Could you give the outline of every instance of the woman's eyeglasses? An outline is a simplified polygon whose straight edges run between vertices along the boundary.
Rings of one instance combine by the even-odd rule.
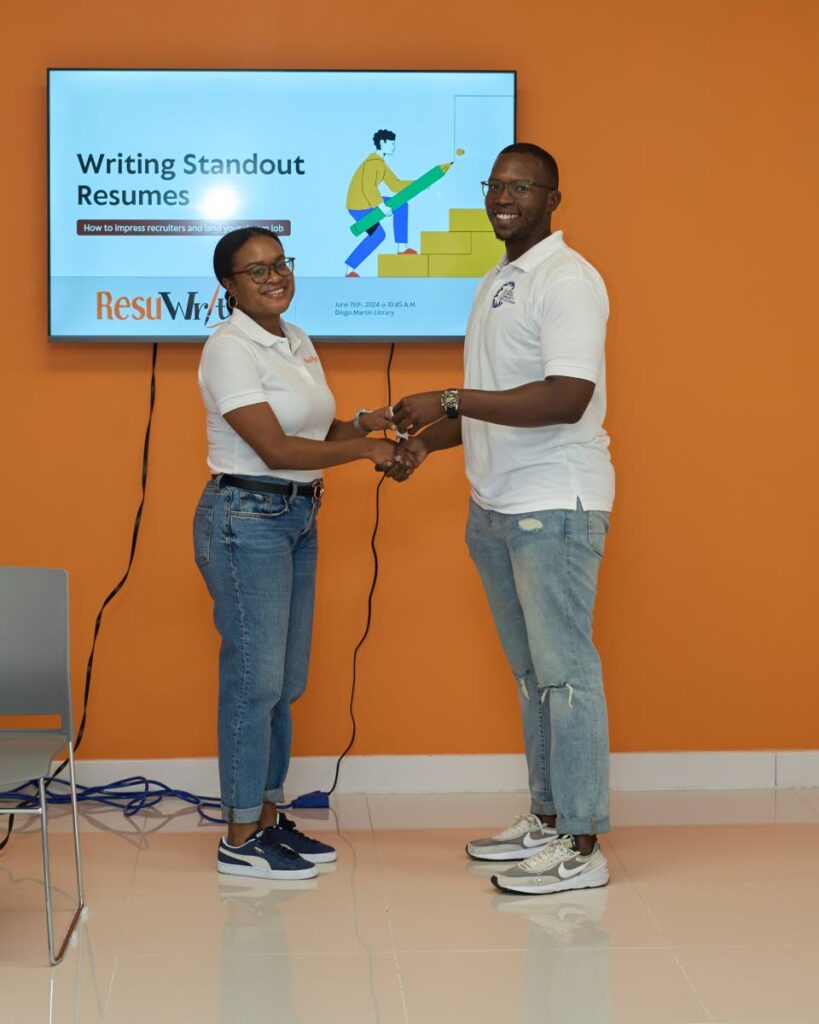
[[[230,276],[235,276],[240,273],[248,274],[255,283],[264,283],[269,277],[272,270],[280,277],[287,277],[292,275],[294,270],[295,258],[291,257],[282,257],[271,263],[255,263],[248,267],[238,271],[233,272]]]

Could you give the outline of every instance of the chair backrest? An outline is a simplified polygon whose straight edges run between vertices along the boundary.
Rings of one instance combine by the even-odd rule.
[[[0,715],[60,715],[62,731],[73,734],[69,663],[68,594],[68,576],[66,570],[0,566]]]

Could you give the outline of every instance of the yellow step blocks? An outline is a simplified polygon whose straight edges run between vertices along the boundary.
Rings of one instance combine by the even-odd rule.
[[[421,231],[421,252],[427,254],[451,255],[456,254],[470,254],[472,250],[472,233],[467,231],[459,232],[449,231],[443,232]]]
[[[464,256],[452,255],[430,255],[429,260],[429,277],[478,277],[482,276],[497,263],[498,259],[488,261],[484,258],[468,255]]]
[[[504,252],[504,244],[496,239],[486,212],[482,209],[450,209],[449,214],[449,231],[421,231],[421,253],[417,255],[379,255],[378,260],[378,273],[380,277],[478,277],[497,264]]]
[[[378,274],[382,277],[401,277],[406,278],[429,277],[429,256],[420,254],[416,255],[393,254],[391,255],[379,255],[378,260]]]
[[[477,209],[451,209],[449,215],[449,225],[450,231],[458,232],[462,231],[475,232],[493,232],[486,210],[479,208]]]
[[[494,233],[484,233],[480,234],[474,233],[473,238],[471,255],[476,258],[485,262],[487,269],[497,264],[505,252],[505,244],[495,237]]]

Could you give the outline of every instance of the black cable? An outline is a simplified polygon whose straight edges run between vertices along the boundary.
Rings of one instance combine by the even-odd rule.
[[[124,574],[103,602],[96,618],[91,647],[87,664],[81,718],[74,745],[74,753],[80,748],[85,732],[96,644],[104,612],[107,606],[123,587],[129,576],[133,564],[145,501],[148,469],[148,460],[152,423],[156,394],[156,367],[159,343],[153,342],[152,349],[149,411],[143,446],[141,481],[141,496],[135,517],[128,563]],[[67,757],[46,782],[46,791],[68,765]],[[10,815],[8,823],[7,834],[0,844],[0,852],[4,849],[10,839],[14,825],[14,815]],[[36,797],[30,797],[17,804],[17,810],[36,803]]]
[[[357,660],[359,651],[369,636],[372,619],[373,598],[377,583],[379,571],[379,562],[376,541],[380,520],[380,492],[385,479],[383,474],[375,490],[375,520],[370,542],[373,559],[373,575],[367,599],[367,616],[364,630],[353,652],[352,679],[349,707],[349,714],[352,726],[350,741],[337,759],[333,783],[326,793],[328,797],[335,791],[338,783],[341,763],[353,746],[356,738],[357,726],[354,709],[354,704],[357,680]],[[392,393],[391,370],[395,349],[394,341],[390,346],[386,370],[388,405],[392,406]]]
[[[386,371],[386,378],[388,394],[388,406],[392,408],[392,392],[391,371],[392,363],[395,351],[395,343],[393,342],[390,347]]]
[[[79,749],[85,733],[94,659],[96,644],[104,612],[107,606],[123,587],[129,576],[134,560],[146,495],[148,468],[148,461],[152,422],[156,396],[156,366],[158,351],[158,343],[154,342],[152,348],[149,410],[144,440],[141,476],[141,499],[135,516],[128,562],[126,569],[122,577],[103,602],[96,618],[91,647],[87,664],[81,719],[74,745],[74,753]],[[66,758],[50,778],[52,782],[64,769],[68,763]]]

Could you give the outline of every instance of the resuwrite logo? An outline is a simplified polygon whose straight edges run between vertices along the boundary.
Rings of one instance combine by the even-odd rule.
[[[100,321],[175,321],[196,322],[211,331],[229,318],[230,312],[224,299],[221,286],[217,286],[208,300],[202,299],[198,291],[192,290],[177,294],[170,291],[160,291],[155,295],[116,295],[109,291],[96,291],[96,319]]]

